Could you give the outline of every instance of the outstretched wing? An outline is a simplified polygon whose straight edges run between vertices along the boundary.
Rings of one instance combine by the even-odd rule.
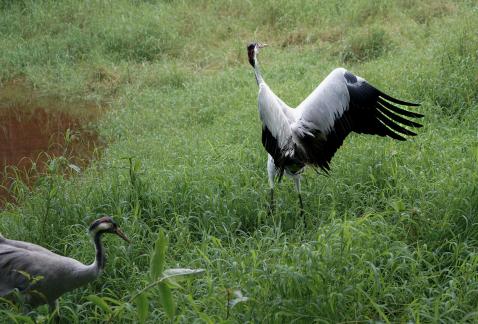
[[[405,110],[394,105],[419,106],[416,104],[396,99],[382,92],[371,85],[365,80],[342,68],[338,68],[331,72],[327,77],[297,108],[296,114],[297,120],[291,127],[294,139],[299,144],[301,157],[306,163],[317,166],[327,172],[330,168],[329,164],[336,151],[342,144],[346,136],[353,131],[359,133],[387,136],[397,140],[406,140],[402,135],[416,136],[417,135],[399,124],[417,128],[423,126],[404,117],[420,118],[424,115]]]

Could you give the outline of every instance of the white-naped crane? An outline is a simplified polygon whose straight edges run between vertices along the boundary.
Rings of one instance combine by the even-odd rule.
[[[307,165],[328,174],[332,157],[350,132],[383,136],[387,136],[404,142],[405,138],[401,135],[415,136],[417,134],[400,125],[418,128],[422,125],[403,117],[419,118],[424,116],[401,108],[395,105],[414,106],[420,105],[393,98],[371,85],[364,79],[355,75],[343,68],[335,68],[305,100],[293,109],[275,95],[264,81],[259,69],[257,57],[260,49],[268,45],[257,43],[252,43],[247,46],[249,62],[254,69],[256,81],[259,88],[258,97],[258,105],[259,115],[262,122],[262,143],[268,154],[267,168],[270,187],[271,211],[274,207],[274,182],[276,178],[280,181],[284,173],[293,178],[298,195],[301,213],[303,216],[303,204],[300,191],[301,174]]]
[[[56,300],[63,294],[86,284],[96,279],[101,273],[105,265],[105,254],[101,240],[101,236],[106,233],[114,233],[129,243],[129,240],[117,225],[111,217],[105,216],[94,221],[89,228],[89,232],[94,243],[96,251],[95,261],[90,265],[86,265],[74,259],[56,254],[47,249],[32,243],[7,239],[0,235],[0,297],[9,296],[16,288],[24,298],[25,303],[30,307],[35,307],[47,303],[52,311],[54,309]]]

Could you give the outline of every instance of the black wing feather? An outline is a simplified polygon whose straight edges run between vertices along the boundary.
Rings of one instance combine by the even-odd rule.
[[[353,83],[345,82],[350,96],[349,110],[354,116],[355,125],[354,132],[384,136],[388,136],[400,140],[406,140],[401,136],[392,131],[394,131],[411,136],[415,136],[416,134],[407,130],[397,123],[417,128],[422,126],[422,125],[400,116],[399,114],[410,117],[421,117],[424,115],[413,113],[397,107],[384,100],[385,99],[389,100],[395,103],[410,106],[417,106],[420,104],[411,103],[394,98],[377,89],[365,81]]]
[[[400,124],[417,128],[423,126],[401,116],[416,118],[424,117],[422,114],[411,112],[395,106],[387,101],[397,104],[408,106],[419,106],[419,104],[412,103],[394,98],[377,89],[364,80],[360,80],[347,70],[344,74],[344,79],[350,99],[348,108],[343,112],[341,116],[336,116],[333,126],[330,131],[326,134],[321,133],[318,129],[305,129],[306,131],[298,137],[303,148],[301,159],[309,164],[316,166],[327,172],[330,168],[330,162],[336,151],[342,144],[347,135],[351,132],[391,137],[396,140],[404,141],[407,139],[399,134],[414,136],[417,134],[401,126]]]
[[[381,97],[397,104],[408,106],[420,106],[420,104],[414,103],[409,102],[397,99],[390,96],[377,89],[375,89],[378,93],[380,97]]]
[[[408,111],[395,106],[386,101],[381,98],[378,98],[378,102],[387,108],[395,112],[404,116],[416,118],[421,118],[425,116],[422,114],[417,113]]]
[[[277,140],[272,134],[268,128],[263,124],[262,133],[262,143],[267,152],[273,157],[274,163],[279,170],[279,180],[282,176],[284,171],[284,160],[282,152],[278,144]]]
[[[379,104],[377,106],[378,111],[376,112],[381,112],[394,121],[410,127],[418,128],[422,127],[422,125],[404,118],[390,111],[384,107]]]
[[[405,128],[395,123],[379,111],[377,111],[377,118],[384,124],[389,127],[393,130],[402,134],[412,136],[416,136],[417,134],[408,130]]]

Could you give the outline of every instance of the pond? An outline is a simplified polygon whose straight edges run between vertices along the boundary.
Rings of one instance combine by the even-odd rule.
[[[85,168],[93,158],[99,155],[104,144],[93,126],[96,121],[104,110],[101,105],[83,100],[69,101],[50,95],[46,96],[38,93],[21,82],[11,82],[0,88],[0,205],[4,205],[6,201],[13,202],[16,201],[12,188],[16,180],[20,180],[30,186],[46,169],[47,164],[52,158],[64,156],[71,170],[77,172]]]

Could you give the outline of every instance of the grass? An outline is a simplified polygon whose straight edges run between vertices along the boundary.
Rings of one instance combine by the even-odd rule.
[[[60,314],[66,322],[104,321],[105,311],[86,297],[93,293],[112,306],[124,303],[149,283],[149,259],[160,228],[168,235],[169,245],[165,267],[206,268],[205,274],[173,291],[177,322],[418,322],[477,322],[478,260],[478,190],[477,100],[478,8],[472,1],[330,1],[317,5],[316,1],[195,1],[89,1],[39,1],[3,1],[0,28],[0,82],[23,78],[39,92],[68,100],[85,99],[110,104],[109,111],[96,127],[109,144],[103,155],[78,177],[66,179],[53,166],[32,192],[19,185],[20,205],[6,207],[0,214],[0,232],[10,238],[31,241],[87,263],[94,255],[85,227],[102,213],[112,215],[134,243],[128,246],[111,237],[105,240],[109,257],[102,279],[60,298]],[[260,126],[256,105],[257,90],[244,46],[255,39],[272,44],[260,56],[265,80],[277,94],[292,106],[301,102],[334,67],[344,66],[395,97],[421,102],[425,126],[416,137],[403,144],[381,138],[351,135],[334,158],[329,178],[307,171],[303,187],[307,228],[302,227],[292,181],[285,180],[277,188],[277,212],[271,217],[266,214],[267,198],[266,155],[260,143]],[[155,323],[168,319],[165,310],[156,301],[162,299],[160,290],[150,290],[148,321]],[[226,304],[229,290],[239,289],[249,299],[228,310]],[[138,320],[136,305],[124,307],[118,321],[127,323]],[[48,321],[46,306],[27,314],[38,321]],[[22,321],[21,316],[5,306],[0,315]]]

